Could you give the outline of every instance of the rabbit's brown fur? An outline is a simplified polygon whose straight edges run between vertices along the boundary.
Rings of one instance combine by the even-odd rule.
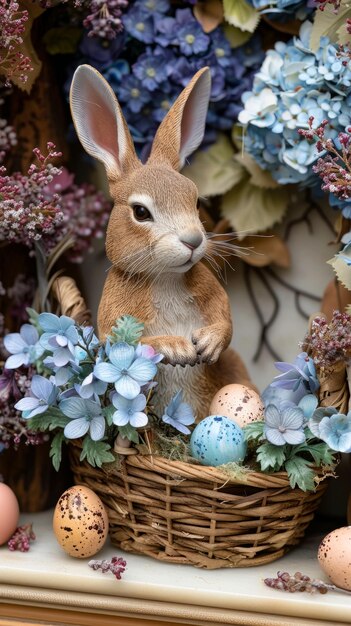
[[[145,335],[142,340],[165,356],[158,373],[159,388],[155,398],[155,410],[159,415],[179,387],[183,390],[185,399],[193,405],[198,420],[207,415],[211,399],[218,389],[227,384],[238,382],[252,386],[246,369],[239,356],[228,348],[232,334],[232,324],[228,297],[217,280],[201,261],[211,246],[199,218],[197,207],[198,194],[195,184],[176,171],[202,140],[209,94],[209,74],[206,68],[198,72],[176,101],[159,127],[148,162],[144,166],[137,158],[128,129],[114,94],[102,77],[88,65],[77,69],[72,85],[71,94],[72,113],[79,136],[86,150],[105,164],[114,205],[107,231],[106,250],[112,265],[106,280],[98,312],[99,336],[105,337],[119,316],[128,313],[144,321]],[[139,222],[135,207],[147,208],[150,218]]]

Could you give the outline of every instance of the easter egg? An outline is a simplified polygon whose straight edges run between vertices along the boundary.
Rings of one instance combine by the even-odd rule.
[[[84,486],[74,486],[65,491],[59,499],[55,508],[53,519],[53,527],[54,533],[59,544],[68,555],[78,558],[84,558],[93,556],[102,548],[107,538],[109,525],[107,513],[101,500],[92,490]]]
[[[219,390],[214,397],[211,403],[209,410],[211,414],[217,414],[222,415],[236,422],[239,426],[243,427],[254,421],[263,420],[264,405],[259,395],[253,390],[241,384],[229,384]]]
[[[347,526],[335,530],[328,534],[322,541],[318,550],[318,558],[319,564],[324,572],[329,576],[333,584],[346,590],[351,591],[351,526]]]
[[[11,537],[15,531],[18,525],[19,515],[19,507],[17,499],[11,488],[5,484],[0,482],[0,545],[5,544]]]
[[[231,420],[221,415],[212,415],[202,420],[195,428],[191,436],[190,442],[191,452],[192,456],[204,465],[216,466],[230,462],[238,462],[244,459],[246,452],[246,444],[242,429]]]

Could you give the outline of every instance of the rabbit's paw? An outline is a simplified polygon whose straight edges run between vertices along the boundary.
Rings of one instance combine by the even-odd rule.
[[[194,365],[198,362],[198,357],[195,346],[188,340],[183,337],[172,337],[159,346],[159,352],[164,355],[163,363],[174,365],[179,365],[183,366],[188,365]]]
[[[210,327],[197,329],[192,335],[192,339],[197,355],[197,362],[205,362],[209,364],[216,363],[223,349],[223,343],[222,338],[218,336],[218,329]]]

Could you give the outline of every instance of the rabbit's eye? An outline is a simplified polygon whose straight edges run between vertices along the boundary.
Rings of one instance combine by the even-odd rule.
[[[136,204],[131,208],[133,208],[133,212],[134,216],[137,221],[143,221],[152,220],[152,216],[149,210],[145,207],[141,205],[137,204]]]

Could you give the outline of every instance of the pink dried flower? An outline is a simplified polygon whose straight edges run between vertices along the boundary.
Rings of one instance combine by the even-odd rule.
[[[299,134],[311,141],[316,140],[316,147],[319,152],[327,151],[327,155],[319,159],[312,169],[323,180],[322,190],[328,192],[333,193],[337,198],[346,199],[351,198],[351,135],[346,132],[339,133],[338,138],[341,145],[341,150],[337,150],[333,141],[325,136],[326,127],[329,121],[324,120],[319,127],[313,128],[314,117],[309,117],[309,129],[298,129]]]
[[[36,538],[35,534],[32,529],[32,523],[26,524],[17,528],[15,532],[12,536],[8,542],[8,547],[10,551],[18,550],[22,552],[27,552],[30,548],[30,542],[35,540]]]
[[[128,0],[91,0],[89,3],[89,13],[82,23],[89,31],[88,35],[91,37],[100,37],[104,39],[114,39],[117,33],[123,29],[123,25],[121,19],[122,9],[128,7]]]
[[[302,592],[326,594],[330,590],[336,590],[341,591],[341,589],[317,579],[312,579],[308,576],[301,573],[302,572],[297,572],[293,575],[291,575],[287,572],[281,571],[277,571],[277,578],[268,578],[264,579],[264,583],[269,587],[275,589],[290,592],[288,593]]]
[[[317,317],[313,320],[310,333],[306,335],[301,345],[302,349],[311,354],[314,360],[315,364],[321,367],[327,367],[339,361],[345,361],[349,359],[351,354],[351,315],[334,310],[332,319],[329,323],[323,318]]]
[[[111,560],[89,560],[88,565],[94,570],[99,570],[103,573],[111,572],[115,576],[117,580],[120,580],[125,570],[127,564],[125,560],[121,557],[116,556],[111,558]]]
[[[324,11],[327,5],[329,5],[334,8],[333,9],[333,13],[337,13],[339,9],[341,4],[341,0],[315,0],[315,3],[319,9],[319,10]]]
[[[19,11],[19,3],[14,0],[0,0],[0,21],[1,25],[0,36],[0,64],[1,74],[4,74],[6,78],[6,85],[9,85],[15,77],[22,82],[26,82],[28,77],[28,73],[33,70],[30,59],[17,49],[23,42],[23,36],[28,18],[28,11],[24,10]]]

